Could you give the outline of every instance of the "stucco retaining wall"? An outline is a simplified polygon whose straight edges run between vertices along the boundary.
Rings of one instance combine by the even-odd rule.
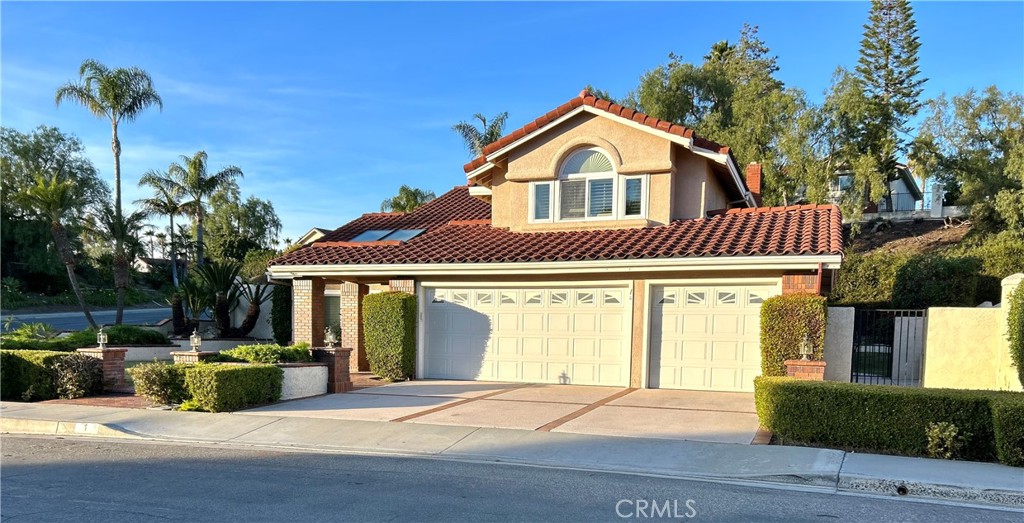
[[[127,349],[125,357],[125,361],[130,362],[138,361],[171,360],[171,352],[181,350],[178,344],[170,345],[142,346],[133,346],[111,347],[114,348],[123,348]]]
[[[854,319],[855,308],[850,307],[828,307],[825,340],[823,355],[826,365],[824,376],[825,381],[834,381],[849,382],[851,377]]]
[[[281,400],[287,400],[327,394],[328,369],[326,364],[283,364],[278,366],[284,371]]]

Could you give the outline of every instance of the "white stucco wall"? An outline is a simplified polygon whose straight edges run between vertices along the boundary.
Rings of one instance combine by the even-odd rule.
[[[326,394],[327,390],[328,368],[323,364],[299,364],[295,365],[280,365],[284,373],[283,379],[281,400],[288,400]]]
[[[113,348],[126,348],[125,361],[130,362],[140,361],[167,360],[172,360],[170,352],[181,350],[178,344],[173,345],[157,346],[140,346],[118,347],[110,346]]]
[[[269,339],[273,338],[273,332],[270,321],[272,303],[270,298],[261,305],[261,311],[255,327],[247,336],[259,339]],[[240,326],[245,317],[250,302],[243,297],[239,297],[239,304],[232,312],[231,317],[232,325],[237,327]]]
[[[826,364],[824,378],[828,381],[834,381],[849,382],[851,378],[852,367],[852,356],[854,321],[854,315],[855,309],[851,307],[829,307],[827,313],[825,342],[823,354]]]

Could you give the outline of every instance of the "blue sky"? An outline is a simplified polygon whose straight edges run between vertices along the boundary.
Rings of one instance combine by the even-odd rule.
[[[715,41],[735,39],[744,21],[761,27],[761,36],[779,57],[780,79],[819,100],[836,66],[854,67],[868,3],[448,3],[23,3],[4,2],[0,10],[0,119],[3,125],[25,131],[45,123],[80,136],[90,157],[108,180],[113,177],[108,125],[76,105],[54,106],[55,87],[76,77],[79,63],[92,57],[112,66],[138,65],[150,72],[164,101],[164,112],[153,111],[121,129],[125,201],[143,196],[134,183],[146,169],[163,169],[180,155],[206,149],[212,168],[234,163],[246,172],[241,191],[271,200],[284,223],[283,236],[296,238],[313,226],[335,227],[362,213],[374,210],[403,183],[441,193],[466,181],[461,167],[470,157],[450,126],[479,112],[488,115],[509,111],[508,132],[575,96],[588,83],[622,96],[644,71],[664,62],[670,51],[697,62]],[[1024,91],[1024,2],[976,3],[932,2],[914,4],[921,42],[920,66],[927,78],[925,97],[996,85],[1005,90]]]

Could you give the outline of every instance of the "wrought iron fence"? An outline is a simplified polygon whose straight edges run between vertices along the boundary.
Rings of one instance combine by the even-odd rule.
[[[879,384],[917,387],[922,385],[924,341],[927,312],[922,310],[869,309],[855,311],[851,381],[856,383]]]

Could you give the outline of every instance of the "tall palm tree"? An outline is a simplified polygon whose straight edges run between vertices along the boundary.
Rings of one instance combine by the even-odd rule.
[[[427,191],[416,188],[412,188],[406,185],[402,185],[399,189],[398,194],[394,197],[383,200],[381,207],[381,211],[406,212],[410,212],[422,205],[432,200],[437,196],[431,191]]]
[[[66,268],[70,283],[87,321],[94,328],[98,327],[86,304],[75,273],[76,261],[64,223],[77,218],[78,210],[85,206],[74,180],[56,175],[45,176],[36,174],[34,185],[28,186],[16,196],[22,205],[31,210],[41,218],[49,221],[51,234],[56,248]]]
[[[501,138],[506,121],[508,116],[508,112],[502,112],[494,117],[490,122],[479,112],[472,117],[480,122],[480,129],[470,123],[464,121],[454,125],[452,129],[462,137],[468,149],[472,156],[479,156],[483,154],[483,150],[485,146],[496,141]]]
[[[105,118],[110,121],[112,130],[112,150],[114,157],[114,182],[115,198],[114,211],[119,218],[122,212],[121,197],[121,174],[120,165],[121,145],[118,135],[118,127],[120,123],[133,121],[147,108],[157,105],[162,111],[162,100],[154,88],[149,73],[137,67],[119,68],[111,69],[96,60],[88,59],[82,62],[79,71],[80,82],[68,82],[56,90],[55,101],[58,106],[65,100],[74,101],[86,107],[96,118]]]
[[[173,283],[176,289],[179,284],[177,265],[177,251],[175,243],[175,236],[174,217],[183,213],[183,207],[181,199],[181,189],[175,181],[165,172],[150,170],[143,175],[139,182],[139,186],[151,187],[154,193],[153,197],[137,200],[135,203],[148,213],[163,216],[169,217],[171,234],[170,239],[170,257]]]
[[[196,262],[198,266],[202,266],[204,261],[203,222],[206,212],[205,200],[210,196],[238,177],[243,177],[242,170],[235,166],[228,166],[215,173],[208,173],[207,168],[208,157],[206,151],[199,151],[190,157],[185,155],[180,156],[183,164],[173,163],[167,171],[170,177],[188,199],[182,202],[183,211],[193,218],[196,228],[197,257]]]
[[[119,216],[106,204],[93,218],[87,225],[91,229],[91,233],[112,246],[114,281],[117,294],[117,310],[114,323],[118,325],[122,324],[125,295],[132,282],[131,266],[136,257],[145,253],[144,245],[139,234],[146,225],[145,221],[147,214],[140,210]]]

